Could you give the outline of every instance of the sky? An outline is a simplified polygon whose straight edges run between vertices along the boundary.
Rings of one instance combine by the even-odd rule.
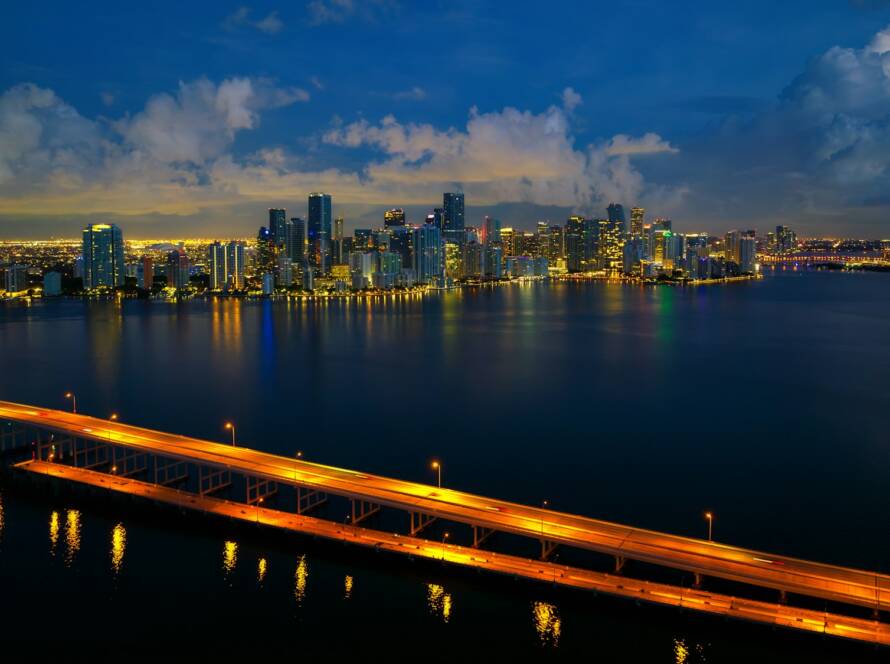
[[[402,206],[411,221],[420,221],[448,190],[465,192],[468,224],[478,225],[487,213],[516,228],[531,228],[538,219],[560,222],[573,213],[602,217],[609,202],[645,207],[649,216],[671,217],[678,230],[714,232],[789,224],[802,235],[890,237],[890,0],[827,0],[718,3],[693,0],[605,2],[338,0],[254,2],[32,2],[5,6],[0,27],[0,238],[76,237],[85,222],[119,222],[127,237],[245,237],[266,221],[268,207],[286,207],[292,216],[304,216],[309,191],[329,192],[348,229],[382,224],[383,210]]]

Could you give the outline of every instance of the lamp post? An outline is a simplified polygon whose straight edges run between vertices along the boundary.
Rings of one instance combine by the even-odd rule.
[[[298,450],[295,454],[295,459],[299,460],[301,459],[303,455],[302,451]],[[297,466],[295,466],[294,473],[294,479],[295,483],[297,482],[298,474],[298,470]]]
[[[541,534],[543,540],[544,534],[544,515],[542,512],[541,519]],[[545,498],[542,502],[542,509],[546,509],[549,505],[549,501]]]
[[[260,497],[258,500],[256,510],[256,524],[259,525],[259,520],[260,508],[264,500],[264,497]]]
[[[443,534],[442,545],[442,559],[444,562],[445,558],[445,550],[446,542],[448,539],[450,535],[447,531]]]
[[[438,488],[442,488],[441,471],[441,464],[438,460],[431,462],[431,468],[437,472],[437,480]]]
[[[72,411],[75,415],[77,413],[76,402],[76,395],[72,392],[70,391],[65,394],[65,398],[73,400],[72,401]]]
[[[712,539],[713,514],[707,511],[704,515],[708,522],[708,541],[711,543]]]
[[[236,428],[234,424],[230,422],[225,422],[225,429],[231,430],[232,446],[236,446]]]

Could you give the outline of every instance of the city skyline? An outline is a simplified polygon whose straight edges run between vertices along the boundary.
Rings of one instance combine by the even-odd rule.
[[[590,215],[615,199],[722,233],[735,227],[793,225],[804,235],[879,237],[889,234],[884,119],[890,111],[884,67],[890,10],[886,3],[815,3],[804,16],[795,7],[751,2],[746,10],[690,6],[700,19],[694,26],[678,20],[681,13],[644,3],[626,12],[603,4],[571,9],[576,20],[553,24],[563,12],[519,2],[508,17],[483,4],[465,4],[444,12],[395,2],[317,2],[292,7],[224,5],[167,6],[155,17],[127,8],[106,7],[109,22],[133,31],[133,44],[113,43],[119,57],[107,58],[94,49],[106,39],[90,24],[73,36],[73,48],[36,48],[16,24],[57,36],[65,29],[67,9],[15,6],[1,34],[13,55],[0,70],[0,237],[21,239],[66,235],[66,229],[93,223],[127,224],[132,237],[205,237],[210,228],[243,229],[258,204],[301,211],[304,191],[334,191],[348,228],[361,227],[395,206],[418,220],[438,191],[459,190],[468,195],[467,220],[493,216],[521,229],[574,214]],[[454,63],[420,46],[432,29],[448,27]],[[575,45],[574,50],[531,49],[530,26]],[[595,49],[573,38],[578,25],[608,23]],[[374,57],[378,66],[360,77],[342,63]],[[330,58],[317,46],[336,40],[341,57]],[[413,54],[410,65],[398,55],[405,49]],[[402,48],[384,49],[394,39]]]

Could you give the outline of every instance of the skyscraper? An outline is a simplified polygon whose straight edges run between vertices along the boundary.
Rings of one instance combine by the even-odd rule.
[[[388,210],[384,213],[384,226],[387,228],[403,226],[405,225],[406,219],[404,210],[399,208]]]
[[[620,224],[620,232],[623,234],[627,232],[625,213],[622,205],[617,203],[610,203],[607,208],[607,219],[614,224]]]
[[[114,287],[123,286],[125,276],[124,253],[122,232],[119,227],[113,224],[89,224],[83,231],[83,280],[85,290],[100,287]]]
[[[631,209],[631,223],[630,232],[631,236],[636,237],[642,236],[645,216],[645,209],[641,207],[635,207]]]
[[[237,241],[231,241],[225,244],[217,241],[211,244],[208,249],[208,262],[210,281],[210,290],[242,289],[244,285],[244,243]]]
[[[178,289],[189,287],[190,261],[186,253],[181,249],[177,249],[168,253],[165,269],[169,287],[174,287]]]
[[[269,208],[269,223],[268,228],[273,241],[276,247],[283,245],[286,241],[285,237],[286,231],[285,227],[286,221],[286,209]]]
[[[442,275],[444,267],[441,233],[434,225],[425,224],[414,229],[414,268],[417,280],[424,283],[433,283]]]
[[[333,236],[332,263],[338,265],[342,265],[346,263],[346,256],[344,250],[344,217],[337,217],[334,219]]]
[[[286,243],[287,254],[294,265],[299,265],[305,260],[306,250],[306,224],[304,220],[298,217],[290,218],[287,226]]]
[[[463,193],[445,193],[443,196],[443,229],[449,231],[454,230],[459,231],[465,229],[465,218],[464,213],[465,199]]]
[[[331,249],[330,244],[332,225],[332,200],[330,194],[318,193],[310,193],[308,201],[308,226],[307,231],[308,257],[310,266],[316,270],[321,276],[329,273],[331,264]]]

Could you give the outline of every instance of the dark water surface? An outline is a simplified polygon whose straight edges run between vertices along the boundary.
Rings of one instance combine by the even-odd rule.
[[[695,536],[706,536],[703,510],[715,512],[715,540],[881,571],[890,570],[890,278],[882,274],[783,272],[757,282],[694,288],[643,288],[600,283],[518,285],[421,297],[305,304],[278,302],[58,302],[0,306],[0,399],[65,408],[64,392],[76,391],[79,411],[155,428],[225,441],[224,420],[237,422],[239,444],[408,479],[434,482],[429,459],[441,458],[445,485],[533,504],[546,498],[554,508]],[[381,660],[498,661],[559,658],[608,662],[877,661],[883,654],[864,646],[721,620],[421,563],[145,508],[112,499],[30,491],[7,479],[0,482],[0,638],[38,642],[49,651],[155,657],[203,650],[225,654],[271,647],[289,659],[311,654]]]

